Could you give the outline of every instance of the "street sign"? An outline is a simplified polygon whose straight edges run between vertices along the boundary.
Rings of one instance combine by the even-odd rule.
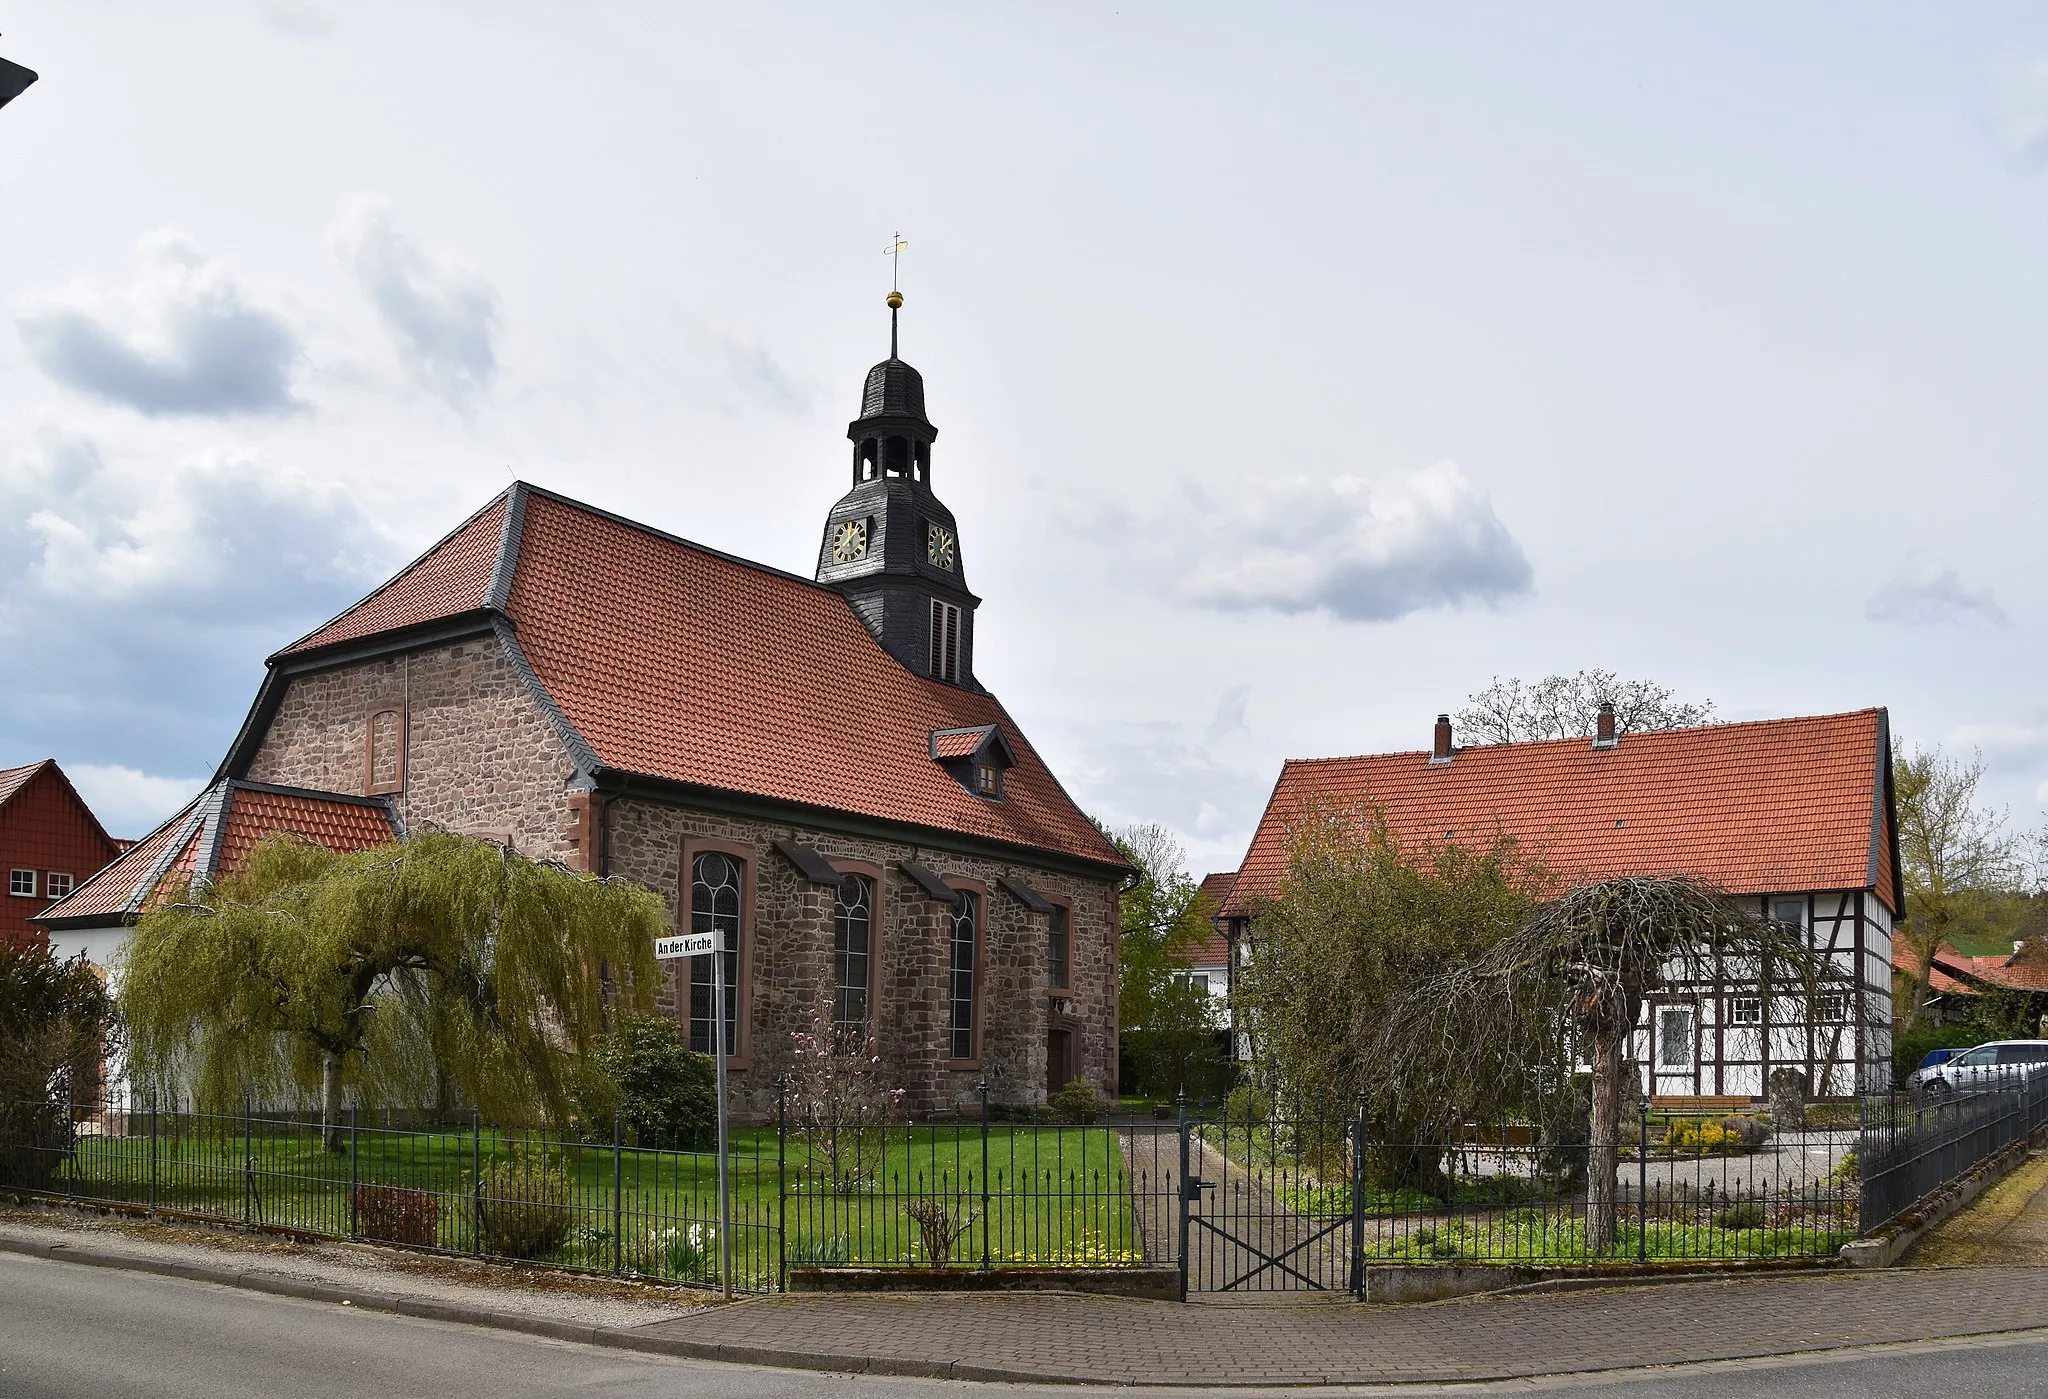
[[[654,956],[661,960],[685,958],[710,953],[716,949],[717,935],[711,932],[657,938],[654,944]]]

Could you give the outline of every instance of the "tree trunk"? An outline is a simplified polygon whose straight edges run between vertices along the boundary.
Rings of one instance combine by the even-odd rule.
[[[341,1153],[347,1149],[341,1125],[344,1092],[343,1077],[344,1056],[330,1051],[323,1056],[322,1093],[321,1101],[323,1146],[331,1153]]]
[[[1616,1178],[1621,1119],[1627,1097],[1624,1079],[1624,1050],[1630,1027],[1616,1021],[1596,1028],[1593,1039],[1591,1096],[1592,1102],[1588,1150],[1586,1198],[1586,1234],[1588,1254],[1597,1256],[1612,1248],[1616,1234]]]

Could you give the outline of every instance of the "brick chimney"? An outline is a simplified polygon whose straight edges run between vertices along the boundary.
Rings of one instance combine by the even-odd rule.
[[[1603,701],[1599,706],[1596,722],[1596,732],[1592,746],[1597,750],[1617,747],[1616,720],[1615,710],[1611,702]]]
[[[1450,716],[1446,713],[1442,713],[1437,716],[1434,728],[1434,739],[1430,764],[1447,764],[1451,762],[1455,753],[1453,745],[1453,730]]]

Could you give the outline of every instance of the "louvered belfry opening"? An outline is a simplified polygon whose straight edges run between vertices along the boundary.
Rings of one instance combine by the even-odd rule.
[[[931,599],[930,675],[950,683],[957,683],[959,675],[959,639],[961,616],[960,607],[939,599]]]

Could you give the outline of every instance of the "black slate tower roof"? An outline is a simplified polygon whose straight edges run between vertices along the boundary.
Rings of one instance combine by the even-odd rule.
[[[817,579],[844,593],[876,639],[908,668],[973,690],[973,616],[979,600],[967,587],[957,525],[951,512],[931,490],[932,448],[938,432],[926,415],[923,376],[898,354],[897,310],[902,298],[891,293],[891,356],[869,370],[864,383],[860,416],[848,426],[848,439],[853,443],[852,488],[829,512],[818,558]]]

